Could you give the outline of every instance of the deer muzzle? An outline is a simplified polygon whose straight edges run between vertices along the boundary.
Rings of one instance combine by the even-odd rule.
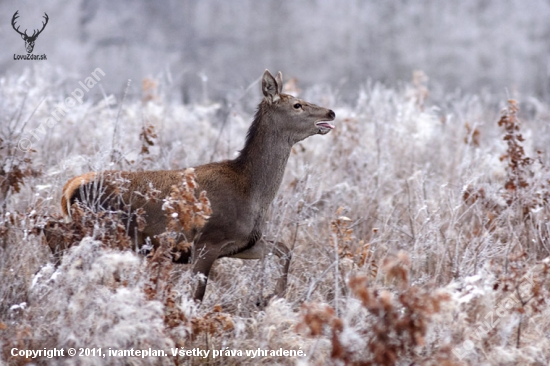
[[[318,128],[319,130],[319,134],[323,134],[321,135],[327,134],[331,130],[335,128],[335,126],[328,122],[335,120],[335,114],[331,109],[327,114],[327,118],[316,122],[315,124]]]

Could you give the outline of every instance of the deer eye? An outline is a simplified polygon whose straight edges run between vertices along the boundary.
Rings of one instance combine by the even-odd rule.
[[[300,109],[302,108],[302,104],[298,103],[297,103],[292,106],[296,109]]]

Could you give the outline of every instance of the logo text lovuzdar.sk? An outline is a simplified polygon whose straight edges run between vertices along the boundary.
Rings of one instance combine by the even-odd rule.
[[[39,31],[38,29],[33,30],[33,34],[29,36],[26,28],[24,32],[19,31],[20,26],[16,26],[16,19],[19,18],[18,11],[16,11],[13,16],[11,23],[13,28],[21,37],[24,40],[27,53],[26,55],[18,55],[14,54],[14,60],[47,60],[46,54],[38,55],[32,54],[35,44],[36,39],[42,32],[46,26],[49,20],[47,13],[43,13],[46,14],[42,17],[46,20],[42,22],[42,27]]]

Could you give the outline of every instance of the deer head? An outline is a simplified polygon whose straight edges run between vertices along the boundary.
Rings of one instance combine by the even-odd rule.
[[[45,21],[41,30],[34,30],[31,36],[27,35],[27,29],[23,33],[19,31],[19,25],[16,29],[16,20],[19,16],[18,15],[18,11],[12,16],[12,26],[16,32],[20,34],[22,38],[25,42],[25,47],[28,54],[32,53],[34,46],[36,40],[38,36],[44,29],[48,22],[49,18],[47,14],[44,15]]]
[[[279,131],[285,131],[288,135],[288,141],[293,144],[315,134],[325,135],[335,127],[329,122],[334,120],[335,114],[333,111],[302,100],[290,95],[282,93],[282,74],[280,71],[275,78],[267,69],[262,76],[262,89],[264,96],[264,103],[267,107],[267,113],[271,114],[272,120],[273,128]]]

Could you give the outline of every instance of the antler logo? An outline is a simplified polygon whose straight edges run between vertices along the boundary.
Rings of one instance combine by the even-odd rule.
[[[34,48],[35,42],[38,36],[44,29],[48,22],[49,18],[45,12],[44,19],[45,17],[45,22],[42,22],[43,25],[40,31],[35,30],[31,36],[27,35],[27,29],[23,33],[19,31],[19,25],[16,29],[16,20],[19,16],[18,15],[18,11],[16,11],[12,18],[12,26],[16,32],[20,34],[22,38],[25,42],[25,46],[27,53],[31,54]]]

